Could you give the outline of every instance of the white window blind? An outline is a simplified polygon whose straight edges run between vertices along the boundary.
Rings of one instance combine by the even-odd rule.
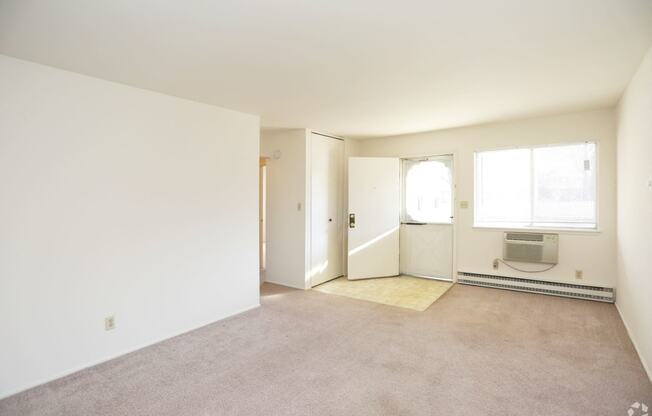
[[[475,226],[511,227],[596,228],[597,224],[596,193],[596,144],[591,142],[573,144],[476,152],[475,163]]]

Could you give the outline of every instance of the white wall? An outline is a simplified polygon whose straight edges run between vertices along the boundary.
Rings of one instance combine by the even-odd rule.
[[[651,378],[652,352],[652,243],[650,239],[652,235],[652,48],[647,54],[639,69],[631,81],[619,105],[618,112],[618,234],[617,242],[618,250],[618,290],[617,305],[628,328],[630,335]]]
[[[265,281],[301,289],[306,289],[306,272],[309,267],[309,254],[307,241],[309,241],[307,215],[308,210],[306,197],[309,184],[307,177],[308,131],[304,129],[293,129],[289,130],[280,130],[262,131],[260,139],[260,148],[261,156],[268,157],[267,166],[267,207],[266,241],[267,249]]]
[[[483,125],[400,136],[364,140],[360,141],[358,152],[360,156],[393,156],[400,157],[433,155],[454,153],[457,185],[457,201],[470,201],[469,209],[456,208],[457,270],[471,272],[495,274],[492,264],[493,259],[502,257],[502,230],[473,229],[473,197],[474,151],[509,146],[575,142],[590,139],[599,142],[599,232],[561,232],[559,265],[550,271],[536,275],[539,279],[614,287],[616,280],[615,254],[616,178],[616,164],[615,143],[616,131],[615,114],[613,110],[601,110]],[[522,276],[502,265],[498,273],[510,276]],[[575,280],[575,269],[584,270],[584,280]]]
[[[258,188],[259,118],[252,116],[0,56],[0,335],[0,397],[220,319],[258,305]],[[115,315],[117,327],[111,331],[104,331],[104,316]]]

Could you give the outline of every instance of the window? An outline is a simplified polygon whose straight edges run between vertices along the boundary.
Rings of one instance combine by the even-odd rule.
[[[402,216],[402,222],[437,223],[452,223],[452,156],[446,156],[416,159],[402,159],[402,199],[403,203]]]
[[[592,142],[574,144],[477,152],[475,156],[475,226],[504,227],[538,227],[595,229],[597,225],[596,202],[596,144]]]

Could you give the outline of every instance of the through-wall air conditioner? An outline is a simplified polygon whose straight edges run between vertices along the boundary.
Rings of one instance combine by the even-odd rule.
[[[503,259],[509,261],[550,264],[558,264],[558,248],[559,238],[558,234],[548,233],[518,232],[505,232],[503,246]]]

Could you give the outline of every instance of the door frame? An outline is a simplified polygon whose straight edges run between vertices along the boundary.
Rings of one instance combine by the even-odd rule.
[[[266,228],[267,223],[266,216],[267,212],[266,207],[267,201],[267,163],[268,157],[260,156],[259,159],[259,263],[260,285],[264,283],[265,270],[266,266]]]

